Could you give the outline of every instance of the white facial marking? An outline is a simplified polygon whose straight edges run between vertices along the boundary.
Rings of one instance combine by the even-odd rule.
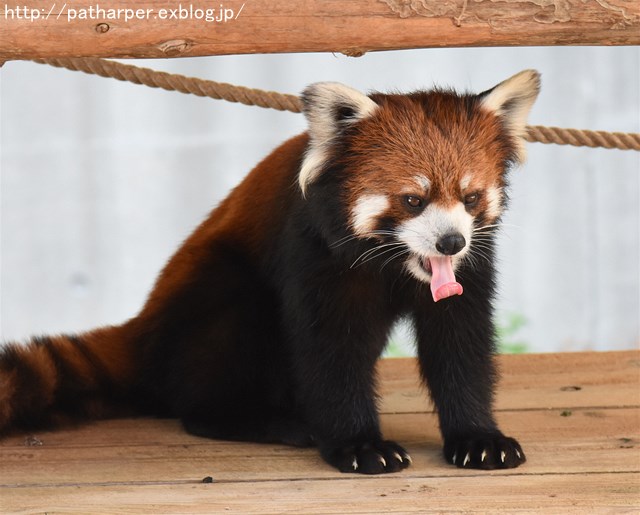
[[[380,215],[389,208],[389,200],[385,195],[377,194],[369,194],[358,198],[355,206],[351,212],[351,221],[354,232],[360,236],[366,237],[370,236],[375,227],[375,222]]]
[[[486,192],[487,200],[487,208],[486,212],[489,218],[494,219],[498,218],[500,215],[502,210],[501,207],[501,195],[500,191],[497,187],[493,186],[488,188]]]
[[[472,174],[467,174],[461,179],[460,184],[460,190],[464,192],[469,186],[472,178]]]
[[[303,111],[308,121],[310,142],[299,173],[299,185],[304,195],[308,185],[315,180],[320,173],[327,158],[328,151],[335,137],[340,134],[340,126],[336,121],[335,113],[337,107],[347,106],[353,109],[354,115],[351,121],[355,122],[371,115],[379,107],[375,102],[361,92],[339,83],[327,82],[313,84],[306,89],[303,95],[304,103]]]
[[[429,189],[431,185],[431,182],[427,177],[419,175],[414,177],[414,179],[417,185],[425,191]]]
[[[424,282],[431,282],[431,275],[427,273],[421,264],[420,259],[415,255],[411,255],[407,260],[405,264],[406,269],[417,279]]]
[[[531,70],[525,70],[507,79],[496,86],[489,93],[482,101],[483,107],[496,112],[499,114],[503,114],[505,106],[514,107],[510,105],[513,100],[529,100],[532,104],[538,93],[540,79],[538,72]],[[531,107],[526,105],[520,108]]]
[[[525,141],[527,117],[540,89],[540,74],[534,70],[525,70],[504,81],[493,88],[482,100],[482,107],[502,117],[506,124],[507,129],[515,139],[517,159],[522,163],[526,158],[526,150]]]
[[[467,245],[457,254],[452,257],[452,264],[455,269],[467,252],[471,238],[473,226],[473,218],[465,209],[463,203],[457,203],[454,207],[446,209],[435,204],[429,204],[421,214],[399,225],[398,230],[398,239],[407,245],[411,252],[410,256],[405,264],[408,271],[417,279],[424,282],[431,282],[431,276],[422,266],[421,259],[433,256],[440,256],[441,254],[436,248],[436,243],[443,235],[454,232],[458,232],[465,238]]]

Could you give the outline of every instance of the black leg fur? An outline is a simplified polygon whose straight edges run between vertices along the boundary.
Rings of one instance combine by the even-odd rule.
[[[404,449],[393,442],[383,440],[379,425],[375,389],[375,364],[383,348],[394,317],[385,289],[384,282],[364,271],[352,270],[330,258],[324,260],[317,258],[328,251],[324,245],[313,246],[311,237],[297,239],[293,230],[286,243],[290,252],[286,260],[291,266],[282,276],[284,307],[284,325],[290,330],[289,337],[297,396],[297,405],[304,407],[304,417],[309,423],[322,456],[330,464],[342,471],[372,474],[397,471],[408,466],[411,460]]]
[[[469,277],[468,272],[463,295],[444,300],[433,306],[430,314],[416,313],[414,317],[418,341],[418,351],[422,374],[427,384],[439,415],[441,431],[444,439],[444,456],[447,461],[459,467],[488,469],[516,467],[525,461],[525,455],[517,441],[504,436],[498,428],[492,412],[494,386],[497,378],[494,360],[494,336],[489,293],[493,290],[490,275]]]
[[[299,416],[294,404],[294,390],[289,358],[283,344],[285,337],[280,328],[277,298],[241,254],[222,248],[216,248],[210,260],[202,264],[202,273],[184,293],[176,293],[163,311],[144,324],[155,329],[141,337],[146,343],[141,361],[148,363],[142,383],[143,398],[155,405],[153,411],[180,418],[186,430],[198,436],[240,441],[275,442],[308,447],[313,441],[310,431]],[[210,274],[208,270],[216,270],[216,274]]]
[[[385,342],[387,325],[380,321],[363,320],[346,313],[334,313],[329,324],[323,317],[314,324],[305,324],[307,317],[300,317],[301,304],[297,304],[298,318],[293,344],[299,404],[305,407],[305,415],[316,437],[321,454],[326,461],[343,472],[376,473],[397,471],[409,465],[406,451],[397,444],[382,440],[376,406],[374,369],[377,358]],[[326,312],[331,306],[315,306],[306,310],[308,314]],[[336,318],[341,318],[343,323],[336,323]]]

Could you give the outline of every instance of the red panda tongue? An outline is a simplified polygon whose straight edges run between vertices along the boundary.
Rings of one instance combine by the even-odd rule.
[[[445,256],[443,257],[432,257],[428,259],[432,269],[431,291],[435,302],[454,295],[461,295],[463,291],[462,285],[456,282],[452,266],[451,256]]]

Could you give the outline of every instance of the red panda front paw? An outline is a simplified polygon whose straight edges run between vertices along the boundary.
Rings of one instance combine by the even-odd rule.
[[[396,472],[408,467],[412,462],[411,458],[404,448],[392,441],[375,441],[341,447],[329,447],[321,448],[322,455],[325,460],[342,472],[347,473],[378,474]]]
[[[445,459],[450,463],[460,468],[493,469],[516,468],[527,460],[520,445],[515,439],[505,436],[499,433],[480,434],[446,439],[444,449]]]

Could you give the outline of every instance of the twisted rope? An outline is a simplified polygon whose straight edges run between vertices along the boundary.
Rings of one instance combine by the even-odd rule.
[[[34,59],[35,62],[87,73],[162,89],[216,99],[220,99],[244,104],[298,113],[302,110],[298,96],[238,86],[168,73],[97,58],[59,58],[57,59]]]
[[[568,128],[564,128],[540,126],[527,126],[528,133],[526,139],[530,142],[538,142],[548,144],[560,144],[578,146],[584,146],[594,148],[601,147],[609,149],[634,150],[640,150],[640,133],[630,133],[582,130]]]
[[[35,62],[87,73],[162,89],[235,102],[297,113],[301,111],[301,100],[294,95],[243,87],[234,85],[173,74],[96,58],[60,58],[56,59],[34,59]],[[592,147],[603,147],[609,149],[636,150],[640,151],[640,133],[627,133],[583,130],[541,126],[528,126],[527,141],[541,143]]]

